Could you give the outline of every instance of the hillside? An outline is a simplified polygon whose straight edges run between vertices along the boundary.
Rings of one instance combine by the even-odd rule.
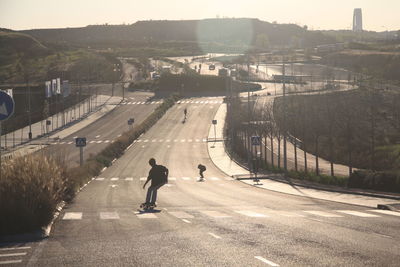
[[[289,45],[294,43],[302,45],[311,46],[318,44],[329,43],[334,42],[334,38],[326,36],[319,32],[308,31],[307,29],[291,24],[275,24],[262,21],[255,19],[227,19],[222,19],[187,20],[173,21],[139,21],[131,25],[94,25],[81,28],[45,29],[27,30],[21,32],[29,34],[45,42],[65,42],[73,44],[89,45],[100,46],[98,45],[119,46],[144,43],[165,42],[169,41],[207,43],[212,42],[216,43],[243,45],[255,44],[257,38],[261,35],[267,36],[270,45]]]

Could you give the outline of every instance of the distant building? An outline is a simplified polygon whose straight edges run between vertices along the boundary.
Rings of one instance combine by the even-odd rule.
[[[359,32],[363,31],[362,18],[362,9],[360,8],[356,8],[354,9],[353,20],[353,31],[358,32]]]

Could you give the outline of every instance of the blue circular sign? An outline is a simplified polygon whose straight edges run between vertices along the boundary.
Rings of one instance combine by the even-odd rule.
[[[0,121],[8,119],[9,117],[13,115],[14,111],[14,106],[15,106],[13,98],[3,91],[0,90]]]

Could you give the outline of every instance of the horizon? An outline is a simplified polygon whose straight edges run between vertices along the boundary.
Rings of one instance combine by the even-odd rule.
[[[305,0],[300,2],[296,0],[283,0],[278,3],[272,1],[258,0],[249,0],[245,2],[233,3],[227,0],[221,0],[217,2],[210,0],[204,0],[200,2],[177,0],[137,3],[127,0],[119,0],[111,2],[89,0],[81,3],[77,0],[61,1],[39,0],[35,1],[23,0],[16,1],[10,0],[1,0],[0,5],[0,27],[15,30],[70,28],[83,27],[91,25],[114,25],[133,24],[138,21],[165,20],[171,21],[211,19],[216,18],[253,18],[272,23],[275,21],[279,24],[294,24],[302,26],[307,25],[309,30],[351,30],[352,24],[353,8],[361,8],[363,13],[364,31],[375,31],[379,32],[400,30],[400,22],[397,18],[397,10],[400,10],[400,2],[395,0],[386,0],[384,5],[373,0],[339,0],[332,2],[323,3],[313,0]]]

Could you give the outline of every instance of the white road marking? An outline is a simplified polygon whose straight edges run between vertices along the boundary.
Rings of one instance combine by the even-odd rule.
[[[115,188],[119,186],[117,185],[114,184],[110,185],[112,188]]]
[[[196,142],[200,142],[200,139],[195,139]]]
[[[227,218],[232,217],[232,216],[222,213],[218,211],[210,211],[204,210],[202,211],[200,211],[208,216],[216,218]]]
[[[163,139],[160,139],[159,142],[163,142]]]
[[[88,143],[95,143],[97,141],[93,141],[93,140]]]
[[[333,217],[331,218],[338,217],[343,217],[343,216],[335,214],[325,212],[321,211],[304,211],[304,212],[315,215],[325,217]]]
[[[147,177],[140,177],[140,181],[146,181],[147,179]]]
[[[192,222],[188,221],[190,220],[182,219],[183,222],[191,224],[190,223]]]
[[[192,142],[192,139],[188,139],[188,142]]]
[[[356,211],[348,210],[337,210],[335,211],[339,212],[355,216],[362,217],[382,217],[378,215],[365,213]]]
[[[21,263],[23,261],[21,260],[9,260],[7,261],[0,261],[0,265],[9,264]]]
[[[142,148],[145,148],[145,145],[142,145]]]
[[[191,178],[189,177],[182,177],[182,179],[186,181],[191,180]]]
[[[173,181],[177,180],[176,179],[176,177],[168,177],[168,180]]]
[[[120,219],[119,215],[115,212],[100,212],[100,219],[104,220],[115,219]]]
[[[186,140],[185,139],[181,139],[181,142],[185,142]]]
[[[95,135],[95,138],[99,138],[100,136],[101,135],[97,135],[96,137]]]
[[[144,143],[149,142],[149,140],[147,139],[143,141]]]
[[[135,179],[132,177],[128,177],[124,179],[127,181],[133,181]]]
[[[166,142],[170,142],[169,138],[168,140],[167,138]]]
[[[221,239],[221,237],[213,233],[209,232],[208,234],[217,239]]]
[[[207,142],[207,139],[202,139],[203,142]]]
[[[104,181],[106,179],[104,178],[100,177],[95,179],[97,181]]]
[[[104,142],[100,140],[100,141],[95,142],[98,144]]]
[[[174,142],[178,142],[178,140],[176,139],[174,139]]]
[[[216,177],[212,177],[208,179],[215,181],[220,180],[220,178]]]
[[[72,144],[74,142],[71,141],[66,144]]]
[[[255,258],[271,266],[279,266],[279,265],[262,257],[260,256],[255,256]]]
[[[185,212],[182,211],[178,211],[174,212],[170,211],[167,213],[169,213],[174,216],[181,219],[193,218],[195,217]]]
[[[103,141],[106,143],[107,143],[111,142],[108,140]]]
[[[135,214],[136,214],[138,218],[143,219],[157,219],[157,216],[155,214],[149,213],[145,213],[135,212]]]
[[[81,220],[82,218],[82,212],[66,212],[63,218],[63,220]]]
[[[16,250],[20,250],[31,249],[31,248],[30,246],[26,246],[24,247],[12,247],[4,248],[0,248],[0,251],[5,251]]]
[[[74,139],[79,138],[77,137],[79,136],[75,136],[75,137],[72,138]]]
[[[167,144],[167,148],[170,148],[172,146],[168,145]]]
[[[152,142],[156,142],[157,140],[158,139],[153,139]]]
[[[259,213],[254,212],[249,210],[240,210],[238,211],[234,211],[237,213],[250,217],[267,217],[267,215]]]
[[[123,134],[119,134],[118,136],[117,134],[117,137],[121,137],[122,135]]]
[[[383,214],[396,216],[400,216],[400,212],[398,212],[387,210],[370,210],[368,211],[375,212]]]

